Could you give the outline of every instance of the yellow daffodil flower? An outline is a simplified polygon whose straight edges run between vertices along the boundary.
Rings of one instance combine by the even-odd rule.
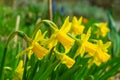
[[[96,23],[98,24],[95,24],[99,29],[95,32],[97,35],[98,38],[100,36],[105,37],[110,30],[109,29],[107,25],[107,23]]]
[[[82,18],[81,16],[79,20],[76,20],[78,19],[74,16],[72,21],[72,25],[71,30],[74,30],[72,32],[74,33],[72,34],[78,35],[82,34],[84,30],[85,26],[84,28],[84,25],[82,25]]]
[[[102,62],[107,62],[109,60],[110,57],[110,55],[107,53],[108,52],[107,48],[111,45],[111,42],[107,42],[106,44],[103,44],[102,40],[97,41],[97,44],[96,44],[96,52],[93,52],[93,53],[89,53],[90,56],[93,56],[93,59],[89,61],[91,62],[90,65],[93,63],[95,63],[98,67]],[[92,61],[92,62],[91,61]]]
[[[40,60],[46,55],[49,53],[49,50],[48,50],[39,44],[38,41],[43,40],[45,39],[43,39],[45,35],[45,34],[42,35],[40,30],[39,29],[36,35],[34,40],[32,41],[31,42],[31,47],[30,45],[27,49],[23,50],[20,54],[17,55],[18,58],[21,54],[22,56],[25,52],[29,51],[28,55],[29,59],[31,55],[33,52],[36,56],[37,54],[37,56]]]
[[[109,51],[107,49],[111,44],[111,42],[106,42],[108,43],[103,44],[102,40],[99,40],[97,43],[98,47],[97,52],[98,58],[103,62],[107,62],[110,57],[110,55],[106,53]]]
[[[69,68],[70,68],[74,65],[75,61],[76,60],[74,60],[68,56],[64,54],[63,53],[61,60],[61,62],[67,66]]]
[[[16,72],[14,78],[14,80],[22,80],[23,72],[24,71],[23,64],[23,60],[20,60],[20,61],[15,71]]]
[[[56,45],[58,40],[62,45],[63,45],[65,49],[65,53],[67,53],[70,49],[74,43],[75,40],[68,36],[67,33],[70,31],[71,27],[71,23],[69,21],[69,17],[66,18],[64,23],[60,29],[61,30],[55,29],[55,30],[54,34],[52,34],[49,40],[49,45],[48,43],[49,48],[50,48]]]
[[[76,61],[65,54],[59,53],[59,52],[55,50],[56,55],[58,59],[60,59],[62,64],[64,64],[69,68],[71,68],[74,64],[75,62]]]
[[[87,34],[83,34],[81,35],[81,39],[79,41],[79,47],[77,51],[77,53],[76,53],[74,58],[79,55],[83,56],[86,50],[87,51],[91,51],[91,52],[95,49],[91,47],[93,46],[93,47],[95,46],[91,44],[93,43],[88,42],[89,38],[91,34],[91,27],[90,27],[87,32]]]

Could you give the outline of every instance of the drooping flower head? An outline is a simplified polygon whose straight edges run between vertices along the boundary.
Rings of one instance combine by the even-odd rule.
[[[98,38],[100,36],[105,37],[110,30],[107,25],[107,23],[99,23],[95,24],[98,28],[99,29],[95,32]]]
[[[23,73],[24,69],[23,64],[23,60],[20,60],[20,61],[16,69],[15,68],[15,73],[14,80],[22,80]]]
[[[72,25],[71,29],[73,34],[78,35],[82,34],[84,30],[85,26],[84,28],[84,25],[82,25],[82,18],[81,16],[79,20],[76,20],[78,19],[74,16],[72,21]]]
[[[30,60],[30,58],[33,52],[41,61],[41,59],[50,52],[48,51],[50,50],[48,50],[39,44],[38,42],[43,40],[44,42],[45,38],[44,40],[45,33],[42,35],[40,30],[37,31],[39,32],[37,32],[35,37],[33,41],[32,39],[30,46],[24,50],[19,54],[16,56],[19,57],[21,55],[25,54],[28,50],[29,54],[28,52],[28,57]],[[42,42],[41,43],[42,45]]]
[[[81,34],[81,39],[78,40],[79,44],[79,46],[76,54],[75,57],[79,55],[83,56],[87,48],[88,50],[90,47],[86,45],[90,44],[88,41],[90,37],[91,33],[91,27],[90,27],[87,32],[87,34]]]
[[[101,63],[107,62],[110,58],[110,55],[106,52],[108,52],[107,48],[111,45],[111,42],[106,42],[104,45],[102,41],[103,40],[98,40],[97,43],[96,45],[95,43],[96,47],[96,51],[95,52],[91,52],[88,54],[94,58],[90,60],[90,64],[91,64],[95,63],[98,67]]]
[[[66,34],[70,31],[71,27],[71,23],[69,21],[69,17],[67,17],[64,22],[64,23],[60,29],[59,31],[59,29],[55,29],[55,30],[54,34],[52,34],[49,40],[49,44],[47,44],[51,47],[50,48],[56,45],[58,41],[63,45],[65,49],[65,53],[67,53],[70,49],[74,43],[75,40],[73,39],[69,36]]]
[[[59,60],[60,58],[61,63],[64,64],[69,68],[70,68],[74,65],[75,61],[75,60],[68,56],[68,55],[60,53],[56,50],[55,51],[56,55]]]

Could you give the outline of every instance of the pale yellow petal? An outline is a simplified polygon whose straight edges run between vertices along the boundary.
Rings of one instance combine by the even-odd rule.
[[[62,32],[58,32],[56,36],[57,40],[65,47],[65,52],[68,52],[73,45],[75,41],[75,40],[70,37],[66,34]]]
[[[37,57],[41,60],[43,57],[49,53],[49,51],[45,48],[40,45],[36,42],[33,44],[33,46],[32,50]]]
[[[56,34],[57,33],[53,34],[52,34],[50,38],[46,43],[48,44],[48,48],[50,49],[55,46],[57,45]]]
[[[29,50],[28,57],[28,59],[30,59],[32,54],[33,54],[32,50]]]
[[[69,21],[69,15],[65,20],[63,25],[62,26],[60,30],[61,31],[65,33],[69,32],[71,28],[71,23]]]
[[[111,42],[110,41],[108,42],[106,42],[103,47],[104,51],[107,52],[107,50],[106,50],[109,46],[110,48]]]
[[[74,16],[72,21],[73,23],[74,24],[78,24],[78,21],[76,16]]]
[[[87,32],[86,37],[85,39],[88,40],[90,38],[91,34],[91,27],[90,27]]]
[[[93,44],[89,42],[86,42],[85,45],[85,50],[90,53],[95,53],[97,49],[97,45]]]
[[[99,61],[103,62],[107,62],[109,60],[110,56],[110,55],[104,52],[101,51],[103,50],[98,50],[96,54],[97,58],[98,56]]]
[[[85,27],[83,26],[85,25],[83,25],[79,22],[75,16],[74,16],[72,21],[72,25],[70,26],[72,26],[71,31],[75,33],[75,35],[79,35],[83,33]]]
[[[69,68],[70,68],[74,65],[75,61],[75,60],[64,54],[62,57],[61,62],[67,66]]]
[[[22,80],[23,72],[24,71],[23,64],[23,60],[20,60],[20,61],[15,71],[14,79],[12,80]]]
[[[40,42],[41,34],[42,36],[41,30],[38,30],[35,36],[34,41],[38,42],[39,40]]]
[[[47,32],[46,30],[43,34],[42,34],[41,30],[38,30],[35,36],[34,40],[35,42],[42,41],[43,41],[45,36]]]
[[[32,49],[32,46],[31,46],[27,48],[17,55],[16,58],[18,58],[23,55],[28,51]]]

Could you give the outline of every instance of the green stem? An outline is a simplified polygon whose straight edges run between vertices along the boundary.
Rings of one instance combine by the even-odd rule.
[[[5,64],[5,60],[7,49],[7,47],[5,47],[3,54],[2,63],[1,61],[0,70],[0,80],[3,80],[3,73],[4,75],[3,71],[4,73],[3,69]]]
[[[39,29],[42,24],[45,23],[43,24],[48,24],[52,30],[53,29],[55,31],[59,30],[58,29],[57,25],[53,22],[49,20],[42,20],[42,21],[38,23],[35,27],[33,31],[32,38],[34,37],[36,33]]]
[[[28,42],[31,42],[31,39],[24,33],[20,31],[16,31],[12,33],[9,37],[6,43],[3,54],[2,60],[0,66],[0,80],[3,80],[4,69],[6,56],[7,52],[8,45],[11,39],[12,39],[17,35],[24,39]]]
[[[54,69],[60,61],[58,60],[56,61],[48,67],[44,73],[42,74],[38,80],[47,80],[47,79],[51,74],[54,70]]]
[[[39,59],[35,64],[35,65],[28,79],[29,80],[33,80],[35,74],[38,66],[39,64]]]

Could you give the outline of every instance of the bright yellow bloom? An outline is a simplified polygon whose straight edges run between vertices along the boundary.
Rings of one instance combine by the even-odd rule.
[[[35,37],[35,38],[32,42],[31,47],[30,45],[27,49],[23,50],[20,54],[17,55],[19,56],[23,54],[28,51],[29,51],[28,56],[30,58],[32,53],[34,53],[36,56],[37,54],[37,56],[40,60],[46,55],[50,52],[49,51],[38,43],[38,41],[43,40],[45,39],[43,39],[45,34],[43,35],[41,35],[41,31],[39,29]]]
[[[62,64],[64,64],[69,68],[71,68],[74,64],[75,62],[76,61],[65,54],[62,54],[55,50],[56,55],[58,59],[60,59]]]
[[[90,53],[88,54],[91,56],[93,56],[93,61],[92,59],[93,63],[94,63],[98,66],[103,62],[107,62],[109,60],[110,56],[107,52],[108,52],[107,48],[111,45],[111,42],[107,42],[106,44],[103,44],[102,40],[98,40],[100,41],[97,41],[96,48],[96,52]],[[91,63],[90,62],[90,64],[91,64]]]
[[[34,42],[32,46],[33,46],[31,50],[36,54],[39,59],[41,59],[46,55],[48,54],[48,50],[45,48],[41,46],[36,42]]]
[[[55,46],[56,46],[58,41],[57,41],[56,37],[56,33],[52,34],[50,38],[46,43],[47,45],[48,43],[48,48],[50,49]]]
[[[86,42],[85,46],[85,50],[88,52],[92,53],[96,52],[97,46],[94,44],[90,42]]]
[[[22,80],[23,72],[24,71],[23,64],[23,60],[20,60],[20,61],[15,71],[16,72],[14,78],[14,80]]]
[[[110,30],[109,29],[107,25],[107,23],[98,23],[95,25],[99,28],[96,32],[97,36],[99,37],[100,36],[105,37]]]
[[[69,18],[68,16],[65,20],[65,21],[60,30],[56,29],[55,28],[55,33],[51,35],[51,36],[48,42],[48,44],[49,42],[48,47],[51,48],[57,44],[57,40],[58,41],[63,45],[65,49],[65,53],[67,53],[70,49],[74,43],[75,40],[68,36],[67,33],[70,31],[71,27],[71,23],[69,22]]]
[[[107,49],[111,44],[111,42],[107,42],[106,44],[103,44],[102,40],[99,40],[97,44],[98,45],[97,54],[99,59],[103,62],[107,62],[110,57],[110,55],[106,53],[109,51]]]
[[[64,54],[63,53],[61,60],[61,62],[67,66],[69,68],[70,68],[74,65],[75,61],[76,60],[74,60],[68,56]]]
[[[71,38],[67,35],[64,33],[60,31],[57,33],[56,39],[57,37],[57,41],[58,39],[60,43],[65,47],[66,51],[67,53],[71,47],[72,46],[73,46],[75,40]]]
[[[92,45],[89,41],[88,43],[89,38],[91,34],[91,28],[89,28],[87,32],[87,34],[83,34],[81,35],[81,39],[79,41],[79,47],[75,56],[75,57],[79,55],[83,56],[85,52],[86,51],[90,51],[95,50],[93,48],[89,46],[89,44]]]
[[[77,20],[77,19],[74,15],[72,23],[72,27],[71,30],[73,30],[73,34],[79,35],[83,33],[85,27],[84,26],[83,24],[82,26],[82,18],[81,16],[79,20]]]
[[[70,31],[71,27],[71,23],[69,21],[69,15],[65,20],[63,25],[62,26],[59,31],[61,31],[65,33],[68,33]]]

